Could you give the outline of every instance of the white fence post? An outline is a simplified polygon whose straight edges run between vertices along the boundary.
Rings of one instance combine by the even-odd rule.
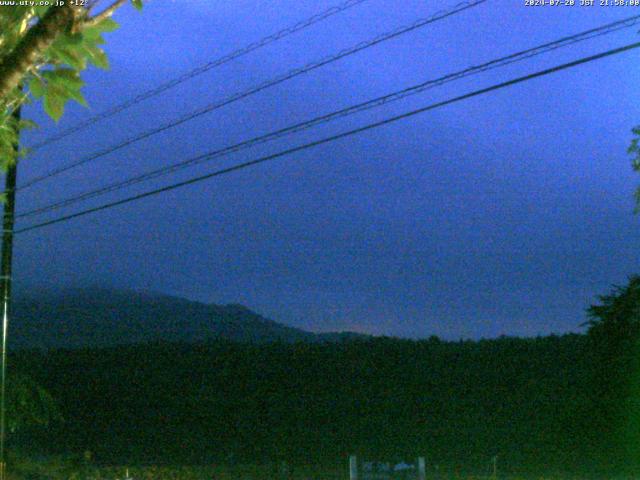
[[[426,480],[426,464],[425,457],[419,457],[418,460],[418,479],[421,480]]]
[[[349,464],[350,480],[358,480],[357,458],[354,454],[349,457]]]

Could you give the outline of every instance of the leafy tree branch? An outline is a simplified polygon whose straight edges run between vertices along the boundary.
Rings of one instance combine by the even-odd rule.
[[[60,34],[67,31],[71,31],[79,14],[79,7],[74,7],[69,4],[61,7],[50,7],[40,21],[31,27],[10,53],[2,59],[0,66],[0,98],[6,98],[10,92],[18,87],[22,79],[29,69],[36,65],[39,60]]]
[[[110,65],[101,46],[106,42],[102,35],[116,29],[118,25],[111,17],[117,9],[124,5],[128,0],[114,0],[98,13],[92,15],[92,10],[99,2],[95,1],[88,7],[72,5],[68,2],[60,6],[18,6],[0,9],[0,168],[18,160],[14,148],[17,129],[34,126],[31,122],[16,124],[11,114],[22,105],[34,100],[42,100],[46,113],[56,121],[63,115],[65,104],[71,100],[87,105],[80,89],[85,85],[79,74],[90,64],[105,69]],[[130,0],[134,7],[142,9],[142,0]]]
[[[108,7],[104,9],[101,13],[94,16],[85,21],[85,26],[94,26],[104,20],[111,17],[115,12],[115,11],[128,1],[126,0],[117,0],[112,4]]]

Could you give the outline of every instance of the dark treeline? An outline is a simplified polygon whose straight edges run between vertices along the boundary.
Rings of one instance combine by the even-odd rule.
[[[639,473],[640,453],[640,277],[633,277],[625,288],[617,288],[589,310],[588,333],[525,339],[505,337],[493,340],[444,342],[434,337],[423,341],[376,338],[324,343],[235,343],[220,340],[205,344],[162,343],[78,350],[22,351],[11,356],[11,365],[28,373],[57,400],[64,419],[39,430],[23,430],[11,437],[14,447],[64,454],[91,452],[97,462],[119,464],[265,463],[285,460],[294,464],[337,464],[353,452],[365,458],[389,461],[425,456],[431,469],[487,474],[492,457],[498,456],[501,473],[586,474],[600,478],[617,473]]]
[[[593,389],[595,358],[587,335],[569,335],[530,339],[505,338],[480,341],[443,342],[437,339],[414,341],[381,338],[364,341],[318,344],[305,343],[256,345],[222,342],[201,345],[159,344],[100,349],[18,353],[10,360],[38,380],[59,402],[66,422],[49,428],[37,438],[30,434],[28,441],[54,451],[93,451],[96,460],[108,463],[190,463],[232,461],[264,462],[283,457],[295,462],[336,462],[353,452],[372,458],[411,458],[419,454],[427,457],[430,465],[480,472],[488,469],[491,458],[498,454],[502,470],[558,472],[611,468],[616,439],[596,419],[602,406]]]

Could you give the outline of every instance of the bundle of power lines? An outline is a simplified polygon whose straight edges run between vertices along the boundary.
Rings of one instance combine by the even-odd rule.
[[[414,85],[257,136],[161,167],[137,174],[121,181],[111,183],[16,214],[16,219],[30,218],[67,207],[161,177],[170,177],[180,171],[242,151],[251,147],[294,135],[357,113],[374,109],[452,82],[522,61],[584,41],[634,27],[640,23],[640,15],[636,15],[558,39],[435,78],[425,79]],[[347,48],[334,54],[293,69],[251,87],[215,101],[166,123],[155,126],[89,155],[65,162],[42,175],[31,178],[16,189],[22,191],[79,167],[101,159],[143,140],[181,125],[310,72],[401,36],[472,9],[481,7],[490,0],[476,0],[464,2]],[[21,227],[14,233],[25,232],[136,201],[242,169],[247,168],[348,137],[473,97],[638,48],[640,41],[512,79],[418,108],[379,121],[282,150],[272,154],[248,160],[187,179],[96,206],[82,209],[44,221]],[[222,57],[209,62],[112,107],[31,147],[31,151],[41,149],[105,120],[131,107],[163,93],[196,77],[291,35],[304,30],[333,16],[362,4],[368,0],[349,0]]]

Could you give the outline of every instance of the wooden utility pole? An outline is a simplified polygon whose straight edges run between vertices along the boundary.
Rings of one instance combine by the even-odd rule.
[[[20,107],[12,113],[15,121],[16,137],[14,146],[15,152],[15,159],[9,159],[5,176],[5,195],[1,259],[0,270],[0,290],[2,305],[2,332],[0,342],[0,480],[6,480],[6,457],[5,453],[6,433],[6,380],[7,338],[10,315],[11,300],[13,233],[15,209],[15,200],[19,143],[19,124],[21,116]]]

